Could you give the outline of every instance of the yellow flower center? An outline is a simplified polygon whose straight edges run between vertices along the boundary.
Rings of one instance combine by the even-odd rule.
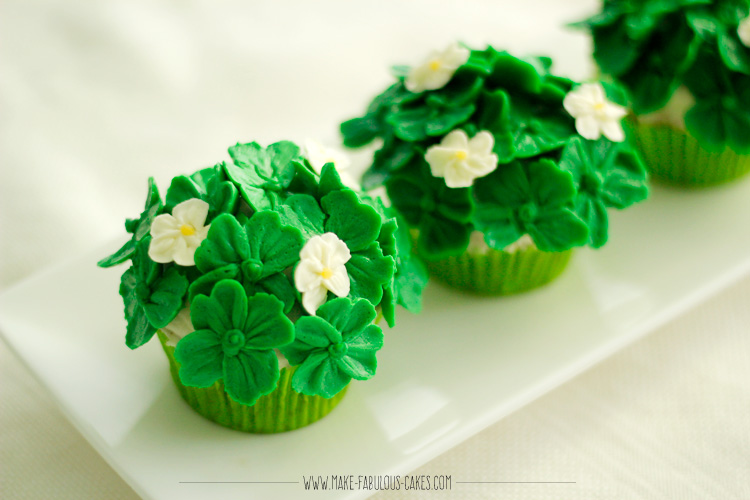
[[[454,153],[454,157],[458,160],[465,160],[468,156],[467,152],[463,150],[459,150]]]
[[[320,272],[320,276],[324,279],[329,279],[332,277],[333,273],[333,272],[330,268],[326,267]]]
[[[195,234],[196,232],[195,228],[191,225],[187,224],[183,224],[182,226],[181,224],[180,230],[181,234],[185,236],[191,236]]]
[[[594,109],[597,111],[602,111],[605,107],[605,103],[601,102],[599,102],[594,104]]]
[[[432,71],[436,71],[440,69],[442,65],[441,61],[439,60],[433,60],[429,63],[429,67]]]

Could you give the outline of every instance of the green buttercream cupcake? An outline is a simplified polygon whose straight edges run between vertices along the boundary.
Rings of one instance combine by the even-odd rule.
[[[576,26],[590,30],[594,40],[594,57],[602,72],[624,85],[630,93],[634,115],[631,121],[632,137],[653,177],[667,183],[689,187],[707,186],[726,182],[745,175],[750,169],[750,0],[671,0],[656,2],[641,0],[605,0],[601,12]]]
[[[360,147],[379,137],[383,141],[363,179],[365,189],[384,184],[394,209],[401,214],[416,236],[417,251],[426,261],[431,273],[457,288],[492,294],[507,294],[527,290],[551,281],[562,272],[574,247],[588,245],[599,249],[608,239],[608,208],[622,209],[647,197],[646,170],[626,139],[620,120],[626,115],[623,92],[616,85],[595,83],[579,84],[550,72],[550,58],[520,59],[491,47],[475,51],[455,44],[443,52],[432,53],[422,66],[395,68],[397,82],[373,100],[364,116],[344,122],[340,127],[347,147]]]
[[[422,267],[399,236],[404,230],[379,200],[344,186],[332,162],[315,168],[294,143],[283,141],[264,148],[255,143],[238,144],[228,150],[233,161],[173,179],[163,203],[152,179],[145,208],[139,218],[125,222],[132,237],[119,251],[98,263],[103,268],[132,260],[119,285],[127,322],[126,345],[134,350],[149,341],[157,330],[176,386],[184,400],[201,415],[222,425],[246,432],[268,433],[287,431],[307,425],[327,415],[341,401],[351,380],[368,380],[376,374],[376,354],[383,344],[383,334],[376,321],[377,309],[392,327],[397,303],[418,311],[424,280],[403,280]]]

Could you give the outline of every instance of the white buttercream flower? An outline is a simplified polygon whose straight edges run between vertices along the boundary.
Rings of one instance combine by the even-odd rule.
[[[302,293],[302,305],[309,314],[315,315],[318,308],[325,302],[328,290],[332,292],[339,297],[346,297],[350,291],[350,280],[345,265],[352,257],[346,244],[333,233],[326,233],[322,235],[312,237],[304,246],[300,252],[300,262],[296,268],[294,275],[295,285],[298,291]]]
[[[171,214],[161,214],[154,219],[150,229],[152,239],[148,253],[150,258],[156,263],[168,263],[173,261],[182,266],[195,266],[194,256],[196,249],[206,237],[209,227],[204,225],[209,211],[209,204],[202,200],[194,198],[185,201],[175,206]]]
[[[191,321],[190,311],[189,306],[180,310],[176,317],[166,326],[160,329],[168,338],[166,345],[174,347],[181,339],[195,330]]]
[[[349,167],[351,163],[349,156],[344,152],[340,150],[326,147],[320,143],[311,139],[307,139],[304,144],[306,156],[315,171],[320,174],[324,165],[328,163],[333,163],[340,177],[343,184],[355,190],[360,190],[360,184],[346,171]]]
[[[745,46],[750,47],[750,16],[744,19],[739,23],[737,32],[739,37],[741,41]]]
[[[494,138],[489,132],[485,131],[478,132],[471,140],[463,130],[454,130],[445,136],[439,145],[430,146],[425,155],[425,159],[429,165],[433,176],[444,178],[447,186],[451,188],[470,187],[476,178],[485,176],[496,169],[498,162],[498,156],[492,152],[494,144]]]
[[[470,54],[469,50],[454,43],[441,52],[437,51],[433,51],[427,59],[419,66],[412,68],[408,74],[404,83],[407,89],[412,92],[421,92],[427,90],[433,90],[441,88],[449,82],[456,70],[468,60]]]
[[[564,108],[576,120],[575,124],[577,132],[583,137],[590,140],[597,140],[602,134],[613,142],[622,142],[626,138],[620,121],[627,113],[625,108],[607,100],[603,87],[598,83],[587,83],[579,86],[568,93],[563,101]]]

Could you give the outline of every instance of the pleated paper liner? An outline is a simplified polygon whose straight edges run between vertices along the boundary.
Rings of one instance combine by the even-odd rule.
[[[297,393],[291,388],[291,381],[295,368],[289,367],[281,369],[277,388],[271,393],[258,399],[254,405],[250,406],[236,402],[227,395],[221,380],[217,381],[213,386],[206,388],[189,387],[182,384],[179,377],[179,364],[174,357],[174,347],[166,345],[167,337],[159,330],[158,336],[169,362],[172,378],[183,399],[200,415],[223,426],[248,433],[276,433],[289,431],[309,425],[323,418],[337,406],[346,393],[346,388],[329,400],[319,396],[309,396]]]
[[[533,289],[548,283],[560,275],[566,267],[572,254],[572,250],[561,252],[543,252],[532,246],[510,252],[487,249],[485,253],[478,254],[466,252],[461,255],[435,261],[426,261],[430,274],[451,286],[458,289],[488,295],[509,295]]]
[[[688,133],[663,124],[646,124],[629,121],[631,136],[653,179],[665,183],[685,187],[705,187],[724,183],[738,178],[750,172],[750,155],[740,155],[728,148],[719,153],[707,151],[701,147],[696,139]]]

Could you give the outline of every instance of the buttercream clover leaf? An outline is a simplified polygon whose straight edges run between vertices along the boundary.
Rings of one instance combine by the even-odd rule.
[[[295,176],[296,170],[295,164],[301,160],[299,147],[288,141],[281,141],[264,148],[257,143],[238,144],[228,149],[234,164],[226,164],[224,168],[227,176],[237,187],[242,197],[253,210],[257,211],[274,208],[280,201],[283,191],[289,187]]]
[[[195,257],[197,269],[203,274],[190,285],[190,294],[191,302],[197,295],[209,295],[216,284],[225,279],[235,279],[242,283],[249,296],[259,291],[269,293],[279,298],[283,303],[287,312],[291,309],[296,299],[296,294],[284,271],[296,262],[302,245],[302,237],[297,229],[282,224],[278,214],[271,211],[264,211],[253,214],[243,226],[231,214],[223,214],[214,219],[206,239],[196,252]]]
[[[150,231],[152,237],[149,249],[149,256],[154,262],[163,263],[174,262],[182,266],[195,266],[194,255],[196,250],[208,233],[209,227],[205,225],[209,209],[209,205],[205,201],[194,198],[185,201],[175,206],[170,214],[162,214],[154,218]]]
[[[561,113],[559,105],[553,103],[541,102],[536,98],[532,99],[521,95],[516,95],[511,98],[510,123],[513,139],[514,158],[531,158],[563,147],[569,137],[575,133],[573,121],[566,113]]]
[[[473,103],[463,105],[446,108],[436,106],[424,105],[418,108],[400,109],[392,112],[386,117],[386,121],[392,128],[394,135],[404,141],[412,142],[425,140],[429,137],[440,137],[467,120],[477,108]]]
[[[289,362],[297,367],[292,378],[292,388],[299,393],[331,398],[345,388],[351,380],[367,380],[375,375],[377,365],[376,352],[383,347],[383,334],[381,328],[372,323],[376,316],[376,312],[372,304],[363,299],[352,301],[347,298],[336,298],[322,305],[317,311],[317,316],[303,316],[295,323],[295,337],[292,343],[280,348],[282,352]]]
[[[275,390],[279,375],[278,359],[274,350],[290,343],[294,338],[294,326],[284,314],[282,302],[273,296],[261,293],[248,298],[241,284],[233,280],[223,280],[216,284],[210,296],[197,296],[191,304],[191,318],[195,331],[182,338],[177,344],[174,355],[180,366],[179,376],[182,383],[192,387],[211,387],[219,378],[223,380],[225,391],[233,400],[246,405],[253,405],[258,398]]]
[[[422,100],[422,94],[416,94],[407,90],[402,81],[399,81],[374,98],[368,107],[366,114],[362,117],[355,118],[341,123],[340,130],[343,136],[345,147],[357,147],[364,146],[386,131],[385,120],[393,107],[402,104],[415,103]]]
[[[443,181],[430,175],[427,165],[423,162],[421,168],[398,172],[387,181],[386,188],[394,208],[399,211],[410,227],[419,231],[419,239],[418,246],[420,254],[429,259],[438,259],[461,253],[468,245],[471,228],[470,221],[473,211],[470,188],[448,188]]]
[[[138,242],[148,235],[154,219],[161,213],[164,208],[155,182],[153,178],[149,178],[148,183],[148,194],[144,209],[138,219],[128,219],[126,223],[126,230],[132,234],[132,238],[113,254],[101,260],[97,264],[99,267],[108,268],[126,261],[132,258],[135,253]]]
[[[119,292],[123,299],[127,324],[126,345],[133,350],[149,341],[157,329],[167,326],[177,315],[182,308],[188,285],[188,279],[181,274],[175,266],[166,267],[152,261],[148,256],[149,238],[145,238],[137,244],[132,266],[122,276]]]
[[[622,209],[645,199],[648,195],[647,176],[645,167],[635,152],[623,144],[616,144],[604,139],[590,142],[574,136],[564,150],[560,163],[560,168],[572,174],[577,190],[575,201],[575,210],[578,216],[587,223],[589,230],[588,244],[595,248],[603,246],[608,240],[608,224],[607,207]]]
[[[391,173],[407,166],[410,162],[419,152],[413,143],[403,141],[396,139],[392,133],[386,133],[383,138],[383,146],[373,154],[373,162],[371,166],[364,174],[362,178],[362,187],[366,190],[370,190],[382,185],[384,181]]]
[[[200,199],[208,203],[209,207],[208,221],[212,220],[215,216],[221,213],[233,213],[236,209],[238,198],[237,189],[233,183],[227,180],[224,170],[225,164],[221,163],[211,167],[203,169],[189,176],[177,176],[172,181],[166,195],[166,210],[171,212],[175,206],[190,199]]]
[[[383,317],[391,328],[395,325],[395,305],[398,304],[414,314],[420,312],[422,307],[422,293],[428,281],[428,274],[426,268],[417,255],[412,252],[412,239],[406,222],[392,209],[388,209],[388,213],[394,216],[382,224],[378,241],[384,255],[393,257],[396,262],[396,271],[391,281],[384,288],[383,298],[380,304]]]
[[[560,170],[551,160],[544,159],[528,163],[514,162],[500,168],[476,184],[473,191],[476,201],[476,212],[474,218],[476,228],[484,234],[485,242],[492,248],[500,250],[515,242],[525,234],[529,235],[540,250],[549,252],[562,251],[585,244],[589,237],[587,225],[571,209],[576,192],[572,174]]]

